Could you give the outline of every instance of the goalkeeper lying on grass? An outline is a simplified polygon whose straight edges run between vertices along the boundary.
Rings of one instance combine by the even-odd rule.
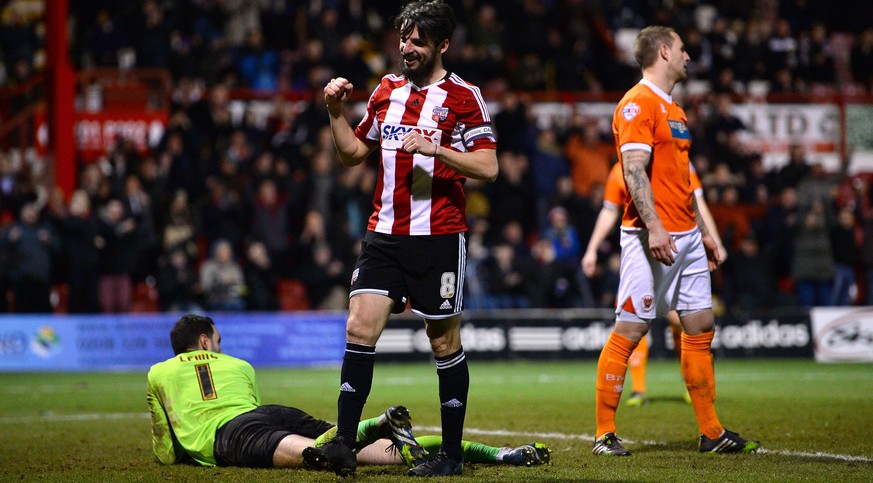
[[[148,376],[148,403],[151,414],[152,446],[157,459],[165,465],[191,460],[205,466],[275,467],[292,468],[304,464],[317,469],[324,468],[325,460],[319,446],[333,437],[336,427],[295,408],[277,405],[261,405],[254,369],[245,361],[220,353],[221,336],[210,317],[186,314],[178,320],[170,334],[174,357],[151,367]],[[437,454],[441,441],[439,436],[413,437],[409,412],[403,406],[393,406],[382,415],[359,422],[357,438],[358,462],[362,464],[406,464],[412,467],[425,461],[430,453]],[[514,448],[499,448],[471,442],[463,442],[463,454],[465,462],[520,465],[549,463],[550,449],[542,443],[532,443]]]

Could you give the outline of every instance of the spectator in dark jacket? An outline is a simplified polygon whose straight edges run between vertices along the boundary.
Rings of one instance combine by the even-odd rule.
[[[100,306],[98,296],[98,279],[99,253],[97,245],[98,241],[98,226],[96,218],[91,213],[90,199],[85,191],[79,190],[72,195],[68,211],[60,221],[60,227],[67,281],[69,285],[69,293],[68,312],[73,313],[100,313]]]
[[[50,225],[40,221],[40,211],[35,203],[27,203],[20,209],[20,220],[9,227],[0,241],[7,252],[7,265],[6,276],[11,286],[15,299],[16,312],[25,313],[47,313],[52,311],[50,300],[52,267],[53,258],[60,245]]]
[[[166,255],[162,256],[159,262],[160,268],[157,284],[160,306],[162,311],[185,312],[200,311],[201,307],[198,302],[199,283],[197,274],[187,253],[183,246],[179,245],[169,251]]]
[[[135,241],[137,225],[133,218],[129,216],[120,200],[114,198],[109,200],[101,210],[98,224],[100,256],[99,298],[103,313],[123,313],[129,311],[132,300],[132,281],[131,276],[137,255]]]
[[[279,309],[277,290],[278,278],[267,250],[264,244],[260,242],[254,242],[249,244],[246,250],[246,263],[244,269],[244,275],[247,287],[246,302],[247,309],[251,311],[274,311]]]

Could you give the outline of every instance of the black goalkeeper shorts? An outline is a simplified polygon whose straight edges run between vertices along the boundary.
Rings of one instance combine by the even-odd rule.
[[[279,405],[264,405],[234,418],[217,430],[214,446],[214,455],[218,466],[232,466],[266,468],[273,466],[273,455],[282,438],[293,434],[315,439],[334,425],[318,419],[298,409]]]

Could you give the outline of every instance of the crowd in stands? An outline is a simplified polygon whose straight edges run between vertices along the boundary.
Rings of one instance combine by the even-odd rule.
[[[173,80],[171,117],[162,141],[146,154],[124,139],[96,162],[82,163],[76,192],[67,195],[44,183],[38,171],[0,152],[0,273],[0,310],[22,312],[58,311],[58,286],[63,287],[63,310],[79,313],[131,311],[141,286],[153,291],[159,310],[278,310],[283,291],[304,290],[307,308],[343,309],[350,273],[370,210],[376,174],[374,162],[344,169],[337,160],[320,91],[330,76],[343,75],[365,96],[383,74],[398,70],[397,42],[389,21],[398,8],[395,1],[333,0],[147,0],[124,2],[70,0],[72,59],[77,68],[133,66],[167,68]],[[617,236],[600,246],[597,274],[587,279],[578,264],[602,203],[603,183],[616,156],[611,134],[582,111],[544,130],[533,121],[528,91],[621,92],[638,80],[638,69],[627,56],[627,40],[648,23],[664,23],[680,31],[691,57],[690,80],[704,83],[705,91],[682,99],[694,137],[692,159],[729,254],[727,261],[714,276],[714,292],[729,316],[781,306],[873,304],[873,176],[848,176],[849,155],[838,172],[826,172],[797,143],[782,168],[766,171],[760,154],[746,150],[736,139],[744,124],[730,113],[734,94],[749,94],[756,82],[774,93],[810,94],[845,91],[873,93],[873,18],[862,2],[799,2],[756,0],[710,1],[454,0],[460,25],[446,58],[447,66],[500,102],[493,114],[499,145],[500,176],[493,185],[468,181],[469,244],[465,301],[467,308],[612,307],[618,278]],[[16,85],[44,67],[40,18],[15,1],[3,7],[0,32],[0,85]],[[277,95],[266,123],[232,116],[230,100],[241,92],[269,97],[276,93],[309,93],[304,108]]]

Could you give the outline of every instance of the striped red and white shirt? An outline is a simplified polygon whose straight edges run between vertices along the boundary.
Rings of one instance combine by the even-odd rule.
[[[482,149],[496,149],[496,140],[491,127],[491,119],[479,89],[463,80],[455,74],[449,73],[441,80],[425,87],[416,86],[403,77],[392,74],[383,77],[380,84],[370,96],[365,115],[355,131],[355,135],[366,144],[381,143],[379,175],[373,200],[374,211],[369,220],[368,230],[392,235],[433,235],[454,234],[467,231],[465,194],[463,188],[466,178],[433,157],[404,152],[401,141],[404,135],[413,130],[444,148],[464,152]]]

